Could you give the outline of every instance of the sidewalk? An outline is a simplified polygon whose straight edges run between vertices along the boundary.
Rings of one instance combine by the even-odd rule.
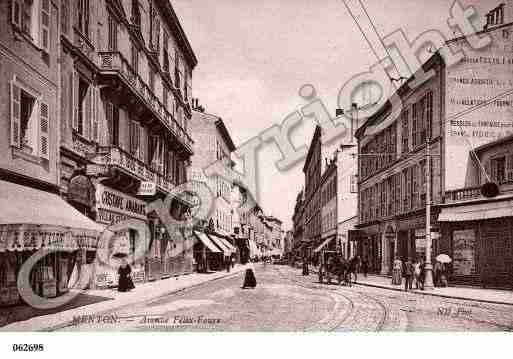
[[[428,295],[449,298],[467,300],[471,300],[489,303],[500,304],[513,305],[513,291],[503,290],[489,289],[466,287],[438,287],[431,290],[424,290],[426,291],[412,289],[412,292],[424,295]],[[392,285],[389,277],[374,275],[370,275],[366,278],[359,272],[356,284],[380,288],[402,291],[404,291],[404,279],[402,286]]]
[[[453,287],[437,287],[432,290],[418,290],[414,289],[410,292],[418,294],[434,296],[446,298],[477,301],[486,303],[510,305],[513,305],[513,291],[494,289],[488,289],[469,287]],[[362,273],[358,273],[356,284],[366,286],[392,290],[399,291],[404,291],[404,279],[401,286],[391,284],[391,278],[383,275],[369,275],[366,279]],[[317,275],[318,271],[318,267],[310,266],[310,272]]]
[[[13,319],[9,320],[10,324],[0,327],[0,331],[42,331],[55,329],[73,321],[74,317],[85,315],[97,315],[112,311],[118,308],[162,296],[174,293],[212,281],[234,275],[244,271],[248,267],[245,265],[236,265],[230,272],[222,271],[205,274],[197,273],[139,284],[132,291],[122,293],[114,289],[88,290],[82,293],[66,306],[52,310],[43,311],[26,306],[18,306],[11,308],[0,309],[0,317]]]

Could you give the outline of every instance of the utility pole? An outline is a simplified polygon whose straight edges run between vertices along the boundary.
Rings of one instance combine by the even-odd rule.
[[[426,247],[426,258],[425,269],[424,288],[429,290],[434,288],[433,279],[433,270],[431,254],[432,250],[431,225],[431,165],[430,144],[429,137],[426,141],[426,208],[426,227],[425,231]]]

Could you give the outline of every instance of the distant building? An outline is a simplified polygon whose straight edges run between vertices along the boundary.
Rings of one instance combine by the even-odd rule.
[[[490,45],[480,49],[473,49],[464,36],[447,42],[446,46],[430,57],[419,71],[432,72],[433,76],[412,89],[413,76],[403,83],[396,92],[402,102],[401,110],[394,109],[389,101],[379,108],[355,133],[358,140],[358,205],[359,211],[357,247],[358,254],[369,259],[371,271],[385,274],[390,272],[394,257],[407,258],[426,257],[426,185],[429,181],[431,189],[431,219],[432,257],[448,248],[442,246],[446,239],[440,240],[440,223],[438,219],[441,210],[454,191],[464,187],[473,165],[468,153],[471,148],[480,146],[505,136],[513,131],[513,123],[511,116],[512,95],[505,92],[506,82],[511,81],[513,68],[510,34],[513,29],[513,3],[507,2],[489,12],[485,29],[476,36],[486,34],[492,38]],[[465,56],[456,64],[446,64],[441,52],[445,51],[460,52],[463,48]],[[426,179],[428,162],[425,149],[430,146],[430,178]]]

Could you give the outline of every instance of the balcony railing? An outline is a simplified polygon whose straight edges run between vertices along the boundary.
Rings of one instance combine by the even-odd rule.
[[[192,153],[192,145],[193,141],[185,130],[168,111],[142,79],[132,68],[126,59],[118,52],[99,52],[100,60],[100,69],[106,71],[116,71],[128,82],[135,91],[144,101],[149,109],[153,111],[160,120],[183,145]]]
[[[117,147],[104,146],[99,148],[98,152],[100,155],[104,155],[104,164],[108,166],[115,166],[127,172],[142,181],[155,182],[158,187],[165,192],[169,193],[175,186],[172,182],[143,162],[127,152]]]
[[[475,187],[469,187],[448,191],[446,191],[446,201],[449,202],[455,202],[462,201],[479,198],[482,196],[481,193],[481,188],[482,187],[479,186]]]

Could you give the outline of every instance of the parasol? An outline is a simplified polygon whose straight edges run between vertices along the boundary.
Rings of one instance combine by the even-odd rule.
[[[439,254],[436,258],[437,261],[443,263],[448,263],[452,262],[452,259],[446,254]]]

